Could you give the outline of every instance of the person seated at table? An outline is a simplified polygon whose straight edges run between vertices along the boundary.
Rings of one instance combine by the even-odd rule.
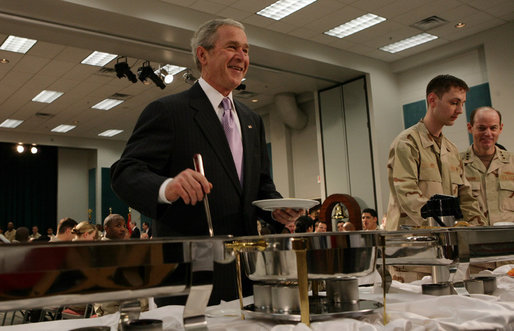
[[[83,221],[73,228],[72,232],[75,236],[74,241],[80,240],[81,241],[87,241],[98,240],[99,238],[97,228],[93,225],[87,221]]]
[[[336,226],[337,232],[343,232],[344,230],[344,223],[346,223],[342,220],[341,220],[339,221],[338,221]]]
[[[101,240],[121,240],[126,238],[128,231],[126,225],[125,219],[121,215],[117,214],[110,214],[105,218],[104,223],[105,236]]]
[[[344,232],[355,231],[356,231],[356,229],[354,225],[349,221],[345,221],[347,222],[344,222],[343,229]]]
[[[296,220],[295,225],[295,233],[300,233],[313,232],[314,224],[312,219],[308,216],[301,216]]]
[[[375,209],[367,208],[362,211],[361,217],[362,221],[362,226],[363,230],[367,231],[372,230],[376,230],[378,225],[378,215]]]
[[[33,226],[32,229],[32,233],[29,237],[30,242],[31,241],[37,239],[41,237],[41,235],[38,231],[38,226]]]
[[[14,239],[12,242],[13,243],[25,243],[29,242],[29,231],[27,227],[19,227],[16,231]]]
[[[51,242],[60,241],[71,241],[73,240],[75,236],[72,232],[73,228],[77,225],[77,222],[71,218],[67,217],[65,217],[60,220],[58,224],[57,233],[55,237],[50,240]]]

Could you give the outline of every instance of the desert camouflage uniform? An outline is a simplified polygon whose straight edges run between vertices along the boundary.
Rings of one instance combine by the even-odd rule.
[[[478,200],[480,208],[488,220],[490,225],[499,222],[510,221],[514,222],[514,155],[506,151],[496,148],[495,155],[487,170],[481,160],[475,154],[471,145],[466,152],[461,153],[461,157],[464,165],[465,175],[471,186],[473,196]]]
[[[448,139],[441,135],[441,148],[436,142],[427,129],[422,121],[403,131],[393,142],[391,146],[387,165],[390,194],[386,226],[386,230],[398,230],[400,225],[425,225],[426,221],[421,217],[420,208],[435,194],[442,194],[460,197],[460,204],[464,220],[472,224],[481,225],[485,224],[485,219],[479,208],[478,204],[471,194],[471,188],[464,175],[463,166],[457,148]]]

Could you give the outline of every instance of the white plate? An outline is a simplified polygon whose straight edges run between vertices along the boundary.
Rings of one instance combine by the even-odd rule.
[[[510,222],[506,221],[504,222],[498,222],[493,224],[493,226],[514,226],[514,222]]]
[[[272,211],[276,209],[288,208],[295,209],[309,209],[319,204],[319,202],[315,200],[303,199],[286,198],[284,199],[273,199],[261,200],[253,201],[252,204],[264,210],[268,211]]]

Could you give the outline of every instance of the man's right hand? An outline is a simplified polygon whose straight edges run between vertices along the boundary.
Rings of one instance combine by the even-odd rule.
[[[203,200],[205,194],[209,194],[212,188],[212,184],[200,173],[191,169],[186,169],[177,175],[166,185],[165,192],[165,196],[168,201],[173,202],[180,198],[187,204],[195,205],[199,201]]]

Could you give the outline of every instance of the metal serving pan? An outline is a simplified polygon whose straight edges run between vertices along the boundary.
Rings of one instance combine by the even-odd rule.
[[[292,281],[297,280],[297,265],[295,251],[293,247],[293,241],[298,240],[304,241],[306,250],[307,270],[309,279],[328,279],[368,275],[374,271],[377,253],[377,240],[378,232],[370,231],[357,231],[353,232],[337,232],[270,235],[255,237],[240,237],[233,239],[237,242],[250,244],[263,243],[260,249],[241,250],[247,276],[253,281]]]

